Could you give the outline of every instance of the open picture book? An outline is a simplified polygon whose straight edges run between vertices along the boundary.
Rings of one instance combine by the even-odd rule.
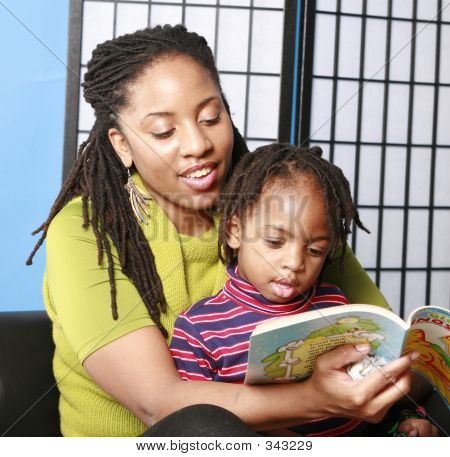
[[[371,344],[370,360],[374,363],[381,366],[397,358],[402,354],[414,350],[420,351],[420,357],[413,362],[412,368],[423,376],[439,393],[449,405],[450,399],[450,310],[434,306],[421,307],[413,311],[406,323],[391,311],[372,305],[353,304],[328,308],[269,320],[258,325],[253,332],[250,341],[248,365],[245,382],[249,384],[299,381],[311,375],[318,356],[338,346],[349,343],[355,344],[366,343]]]

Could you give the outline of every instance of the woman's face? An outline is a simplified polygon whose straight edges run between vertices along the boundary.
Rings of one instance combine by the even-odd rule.
[[[207,70],[190,57],[177,55],[165,58],[148,67],[145,71],[129,89],[129,104],[120,113],[119,124],[122,130],[110,129],[109,138],[125,166],[129,167],[134,163],[145,185],[155,199],[168,213],[182,209],[195,212],[212,206],[222,187],[230,161],[233,142],[233,134],[231,121],[223,103],[219,89]]]

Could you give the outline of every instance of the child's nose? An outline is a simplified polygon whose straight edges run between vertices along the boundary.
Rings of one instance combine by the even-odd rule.
[[[282,268],[285,269],[296,272],[298,271],[302,271],[305,269],[304,262],[304,253],[300,251],[301,252],[298,252],[292,251],[289,256],[285,259],[282,265]]]

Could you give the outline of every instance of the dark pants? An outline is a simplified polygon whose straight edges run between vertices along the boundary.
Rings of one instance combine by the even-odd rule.
[[[187,407],[173,413],[163,419],[150,428],[141,436],[146,437],[226,437],[255,437],[260,436],[249,428],[240,418],[227,410],[214,405],[202,404]]]

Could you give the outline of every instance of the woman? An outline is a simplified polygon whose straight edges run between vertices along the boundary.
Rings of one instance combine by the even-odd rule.
[[[84,96],[94,109],[96,120],[88,138],[80,147],[79,156],[45,222],[39,229],[43,234],[28,262],[47,236],[47,267],[44,282],[44,300],[53,325],[55,345],[54,370],[61,394],[60,405],[62,434],[68,436],[136,436],[158,422],[148,433],[181,435],[186,423],[194,424],[191,435],[236,435],[245,433],[234,416],[221,409],[194,406],[202,403],[216,405],[234,413],[253,430],[273,429],[333,414],[373,421],[380,420],[390,405],[409,390],[409,358],[401,358],[387,366],[384,373],[378,373],[363,381],[351,383],[342,367],[361,358],[368,348],[342,347],[320,358],[313,376],[305,383],[264,387],[181,381],[168,351],[174,320],[180,312],[203,297],[216,293],[224,284],[225,268],[217,258],[217,219],[210,212],[232,166],[247,150],[242,138],[232,123],[211,52],[204,39],[180,26],[142,30],[101,44],[94,50],[84,81]],[[326,277],[340,286],[351,300],[385,305],[384,300],[349,251],[345,258],[345,275],[339,276],[336,265],[331,266]],[[164,424],[177,428],[163,431]]]

